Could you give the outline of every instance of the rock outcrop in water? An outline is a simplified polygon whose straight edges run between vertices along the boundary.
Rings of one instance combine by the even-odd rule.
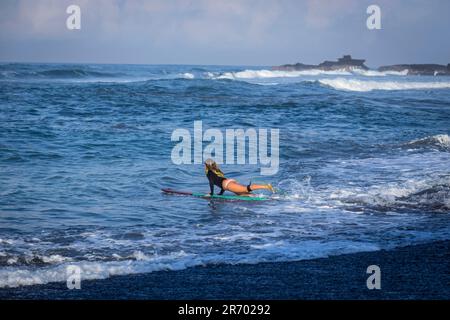
[[[317,65],[308,65],[300,63],[294,64],[288,64],[280,66],[273,67],[272,70],[292,71],[319,70],[327,71],[340,70],[350,71],[353,69],[357,69],[368,70],[369,68],[364,64],[365,60],[363,59],[354,59],[349,55],[345,55],[336,61],[325,61]]]
[[[429,75],[433,76],[440,75],[450,75],[450,63],[446,66],[437,64],[397,64],[399,65],[381,66],[377,71],[383,72],[387,72],[391,71],[396,72],[402,72],[406,70],[408,75]]]
[[[336,61],[325,61],[317,65],[311,65],[300,63],[292,64],[288,64],[272,67],[272,70],[287,71],[303,71],[312,70],[335,71],[335,70],[350,71],[357,69],[364,70],[370,70],[365,64],[365,59],[354,59],[349,55],[345,55]],[[407,75],[429,75],[433,76],[442,75],[450,75],[450,63],[446,66],[437,64],[398,64],[396,65],[381,66],[375,71],[384,72],[401,72]]]

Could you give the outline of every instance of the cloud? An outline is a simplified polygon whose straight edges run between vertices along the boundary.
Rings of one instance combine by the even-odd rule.
[[[242,42],[248,40],[257,42],[262,41],[267,31],[278,18],[281,12],[278,1],[244,0],[199,0],[195,1],[187,0],[133,0],[129,1],[111,0],[97,0],[93,1],[83,0],[47,0],[27,1],[19,0],[14,8],[9,8],[9,13],[6,19],[2,19],[3,36],[7,35],[5,30],[14,30],[15,36],[53,38],[57,38],[67,33],[65,22],[67,18],[66,8],[71,4],[76,4],[81,7],[83,32],[89,32],[94,36],[107,39],[112,37],[126,39],[131,37],[137,37],[137,32],[142,37],[160,42],[182,39],[186,42],[201,44],[220,41],[228,43]]]
[[[306,0],[306,15],[305,20],[308,27],[315,29],[324,29],[328,28],[333,25],[336,21],[342,19],[342,17],[354,14],[357,8],[360,8],[361,1],[355,0],[342,0],[338,1],[320,0]],[[361,11],[361,15],[365,13],[364,11]]]
[[[418,60],[419,53],[432,61],[433,56],[446,57],[449,51],[449,43],[443,41],[450,26],[446,15],[450,7],[449,0],[415,0],[401,1],[377,0],[154,0],[0,0],[0,59],[14,60],[18,59],[54,61],[77,58],[83,61],[135,62],[210,63],[275,63],[294,62],[296,58],[309,63],[316,63],[346,53],[364,55],[371,63],[380,56],[391,57],[408,54],[413,59]],[[381,6],[383,31],[369,33],[365,25],[367,6],[374,3]],[[80,5],[82,18],[81,31],[71,31],[66,29],[66,8],[72,4]]]
[[[280,15],[281,11],[277,2],[255,1],[241,1],[237,0],[221,1],[209,1],[206,0],[197,2],[198,6],[194,17],[187,17],[180,22],[180,32],[190,41],[199,44],[216,43],[220,42],[230,44],[237,43],[246,45],[261,43],[271,27],[276,22]]]

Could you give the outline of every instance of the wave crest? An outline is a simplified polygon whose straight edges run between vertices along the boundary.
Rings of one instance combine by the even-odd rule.
[[[430,148],[437,149],[440,151],[449,151],[450,153],[450,137],[446,134],[438,134],[440,135],[436,135],[423,138],[419,139],[413,140],[405,144],[408,148]]]
[[[113,77],[116,75],[114,74],[102,72],[85,70],[81,69],[51,69],[53,70],[49,70],[41,71],[36,73],[37,76],[52,78],[77,78],[96,77],[100,78],[105,77]]]
[[[96,78],[113,78],[121,76],[121,74],[82,69],[83,68],[63,68],[59,69],[51,69],[38,71],[24,70],[19,70],[12,71],[10,70],[0,72],[0,78],[5,79],[73,79]]]
[[[375,77],[394,76],[404,76],[408,75],[409,70],[406,69],[402,71],[385,71],[369,70],[357,69],[353,69],[352,72],[357,75],[360,75],[370,77]]]
[[[315,69],[300,71],[292,71],[270,70],[264,70],[247,70],[235,72],[226,72],[215,77],[217,79],[228,79],[232,80],[237,79],[255,79],[278,78],[292,78],[304,76],[334,75],[351,75],[352,73],[344,70],[326,71]]]
[[[232,72],[227,72],[220,74],[207,73],[207,77],[214,79],[227,79],[231,80],[240,79],[256,79],[279,78],[292,78],[306,76],[349,76],[353,75],[371,77],[396,76],[404,76],[408,74],[408,70],[398,71],[380,71],[372,70],[354,69],[348,70],[344,69],[330,70],[329,71],[318,69],[313,69],[297,71],[293,70],[269,70],[265,69],[255,70],[248,69],[240,71]]]
[[[319,80],[319,83],[334,88],[332,89],[347,91],[367,92],[375,90],[413,90],[436,89],[450,89],[450,82],[409,82],[387,81],[368,81],[352,79],[337,78],[335,79],[323,79]]]
[[[330,198],[346,204],[354,205],[353,209],[357,209],[359,205],[366,209],[383,212],[391,211],[389,212],[417,211],[424,212],[424,211],[440,213],[448,213],[450,209],[450,177],[446,177],[433,181],[426,180],[416,181],[408,181],[401,184],[391,184],[373,187],[369,189],[343,190],[334,193]],[[347,209],[352,210],[352,206]]]
[[[183,73],[178,76],[182,78],[182,79],[186,79],[190,80],[195,78],[195,75],[191,73],[188,72],[184,73]]]

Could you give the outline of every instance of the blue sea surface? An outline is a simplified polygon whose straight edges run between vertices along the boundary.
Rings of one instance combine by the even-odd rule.
[[[144,65],[18,64],[0,64],[0,287],[11,287],[66,280],[67,265],[81,266],[83,279],[107,278],[112,275],[183,269],[191,266],[301,260],[362,251],[373,251],[450,238],[450,77],[407,76],[403,73],[324,71],[293,72],[273,71],[266,67],[227,66]],[[201,121],[204,129],[280,129],[280,162],[278,174],[262,177],[259,165],[222,165],[224,174],[243,183],[272,183],[279,191],[273,201],[255,202],[231,201],[212,201],[184,196],[172,196],[161,193],[161,187],[207,193],[209,188],[202,165],[175,165],[170,158],[175,142],[171,141],[172,132],[179,127],[193,132],[194,121]]]

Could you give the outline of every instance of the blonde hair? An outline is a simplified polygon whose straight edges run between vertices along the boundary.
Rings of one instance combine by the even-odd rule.
[[[207,175],[208,171],[210,171],[214,172],[217,176],[222,177],[224,177],[224,173],[220,170],[216,162],[210,158],[206,160],[204,164],[206,165],[205,172]]]

